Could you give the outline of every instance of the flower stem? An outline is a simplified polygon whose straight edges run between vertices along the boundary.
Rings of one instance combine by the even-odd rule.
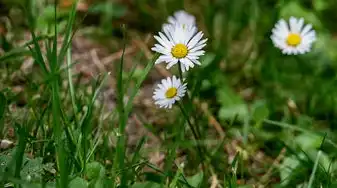
[[[182,68],[180,60],[178,63],[179,75],[180,79],[183,80],[183,76],[182,69],[180,68]]]
[[[178,63],[179,75],[181,80],[183,81],[183,75],[181,67],[182,67],[181,64],[180,60]],[[193,104],[192,100],[189,95],[187,91],[186,94],[186,95],[188,102],[189,100],[191,110],[195,110],[193,108]],[[201,134],[197,123],[195,124],[196,126],[196,132],[198,137],[201,138]],[[196,113],[193,113],[194,115],[195,122],[197,122],[197,118]]]
[[[186,111],[181,103],[178,103],[178,105],[181,111],[189,126],[196,141],[200,140],[199,139],[199,138],[193,126],[193,124],[192,124],[188,115],[186,112]],[[205,168],[205,166],[203,160],[204,160],[203,153],[201,148],[198,144],[198,143],[197,141],[196,146],[198,151],[201,158],[201,163],[203,171]]]
[[[180,105],[178,105],[185,118],[187,122],[190,127],[190,129],[191,129],[194,136],[197,141],[199,138],[195,130],[194,129],[194,128],[186,111],[181,103],[178,104]]]

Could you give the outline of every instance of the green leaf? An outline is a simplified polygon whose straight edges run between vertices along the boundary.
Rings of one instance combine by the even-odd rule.
[[[287,185],[287,184],[289,180],[289,176],[290,178],[292,174],[300,163],[300,162],[296,156],[292,155],[293,156],[287,157],[285,158],[280,166],[279,172],[280,170],[281,185]],[[304,158],[303,154],[299,156],[302,158]]]
[[[313,163],[317,158],[318,150],[310,150],[309,152],[303,153],[295,154],[285,158],[282,163],[279,167],[281,181],[281,185],[284,186],[288,186],[286,185],[299,181],[297,180],[306,176],[309,176],[308,172],[313,169]],[[327,155],[323,152],[321,150],[321,154],[318,162],[320,163],[319,168],[323,167],[326,172],[328,171],[331,161]]]
[[[242,122],[244,121],[244,117],[248,115],[248,113],[247,106],[244,104],[235,104],[237,105],[225,106],[221,107],[219,111],[219,118],[223,120],[231,120],[237,116],[238,120]]]
[[[335,181],[331,183],[331,187],[337,187],[337,181]]]
[[[295,142],[300,146],[302,150],[305,150],[319,148],[324,138],[316,135],[304,133],[295,138]]]
[[[55,35],[55,30],[53,30],[49,31],[48,27],[53,28],[55,27],[55,23],[52,23],[48,21],[41,18],[42,19],[37,22],[36,30],[40,33],[51,36]],[[64,32],[64,29],[65,31],[67,25],[67,21],[64,20],[57,23],[57,32],[58,34]]]
[[[216,56],[216,54],[212,53],[206,53],[203,57],[202,55],[201,62],[202,62],[201,67],[206,67],[211,64],[214,60]]]
[[[105,170],[103,165],[98,162],[94,161],[96,162],[92,162],[88,164],[87,165],[85,175],[88,179],[88,180],[97,179],[101,177],[104,177],[105,173]]]
[[[153,182],[144,182],[140,183],[136,183],[131,186],[131,188],[161,188],[161,185],[157,183]]]
[[[23,167],[20,173],[21,178],[27,180],[34,182],[35,181],[40,181],[44,172],[44,170],[42,162],[43,159],[40,157],[28,161]]]
[[[3,172],[4,174],[4,170],[7,168],[5,167],[8,167],[12,158],[11,156],[7,155],[5,155],[1,154],[0,157],[0,178]]]
[[[45,188],[56,188],[56,183],[54,182],[49,182],[47,183]]]
[[[230,87],[226,86],[222,86],[217,90],[216,94],[218,102],[222,105],[219,111],[219,118],[222,120],[231,120],[236,117],[237,117],[239,121],[243,122],[245,117],[248,115],[248,110],[247,106],[241,97],[233,91]]]
[[[42,8],[42,11],[37,19],[39,21],[53,22],[55,21],[55,9],[54,5],[48,5],[50,6],[45,6],[43,10]],[[68,12],[66,11],[58,10],[57,15],[56,13],[57,19],[58,19],[68,16]]]
[[[260,101],[258,102],[253,105],[253,109],[252,116],[253,120],[258,124],[262,123],[263,120],[267,118],[268,118],[269,114],[269,111],[267,107],[265,102]]]
[[[321,151],[320,157],[318,163],[319,161],[320,167],[321,167],[327,172],[329,169],[330,163],[331,165],[331,160],[328,155],[324,152]],[[307,151],[309,152],[307,153],[312,161],[316,161],[315,160],[317,157],[318,150],[309,150],[311,151]]]
[[[106,16],[108,16],[112,18],[115,17],[115,18],[119,18],[125,15],[127,10],[125,6],[120,5],[113,3],[98,3],[94,5],[93,5],[89,8],[88,12],[98,14],[102,14],[102,13]],[[107,6],[109,6],[111,7],[107,9]]]
[[[187,178],[187,182],[192,186],[196,188],[200,188],[201,187],[204,176],[203,172],[201,172],[191,177],[189,177]]]
[[[79,177],[76,177],[76,178],[72,180],[69,184],[69,188],[87,188],[88,186],[88,182],[85,180]]]
[[[100,178],[92,180],[89,184],[89,188],[101,188],[105,187],[105,182],[103,178]]]
[[[321,11],[326,9],[329,8],[329,4],[331,4],[327,1],[329,0],[316,0],[312,2],[313,4],[314,9],[318,11]]]
[[[157,54],[152,57],[152,58],[148,63],[146,67],[144,69],[142,76],[137,80],[136,84],[133,89],[129,97],[129,99],[125,108],[126,114],[124,115],[129,116],[127,115],[131,112],[133,105],[133,101],[135,97],[139,91],[142,84],[145,80],[152,69],[153,65],[154,67],[155,62],[159,56],[159,54]]]

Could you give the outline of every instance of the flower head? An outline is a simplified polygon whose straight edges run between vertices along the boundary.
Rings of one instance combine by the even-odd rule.
[[[187,27],[181,24],[173,24],[164,26],[163,31],[165,33],[159,32],[158,36],[153,37],[160,43],[155,45],[152,50],[161,54],[162,54],[155,63],[156,64],[163,62],[166,62],[167,64],[166,68],[168,69],[179,62],[181,63],[181,68],[183,72],[187,71],[191,68],[193,68],[195,64],[199,65],[201,64],[198,59],[202,55],[206,52],[202,50],[206,45],[207,39],[202,39],[203,35],[201,31],[197,33],[197,28],[194,26],[189,26]]]
[[[179,79],[174,76],[172,78],[170,77],[161,80],[161,82],[157,87],[154,92],[153,99],[155,100],[155,104],[157,105],[161,108],[172,108],[172,105],[177,101],[184,97],[187,88],[186,83],[181,83],[183,82]]]
[[[312,30],[312,25],[310,24],[304,25],[304,19],[302,18],[298,19],[292,16],[289,20],[289,24],[283,19],[279,20],[272,31],[272,35],[271,38],[274,45],[282,50],[282,53],[290,55],[292,54],[296,55],[299,54],[303,54],[310,51],[313,43],[316,39],[316,35],[314,30]]]
[[[192,25],[192,26],[196,25],[196,21],[194,16],[190,14],[183,10],[179,10],[174,13],[173,16],[169,16],[168,19],[169,24],[173,24],[174,25],[178,23],[186,26],[187,25]]]

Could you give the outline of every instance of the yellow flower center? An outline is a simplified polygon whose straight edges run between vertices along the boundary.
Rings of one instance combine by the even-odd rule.
[[[176,44],[171,50],[171,54],[176,58],[182,58],[186,57],[186,56],[188,53],[188,49],[186,45],[182,44]]]
[[[302,40],[300,35],[299,34],[291,33],[290,33],[287,38],[287,44],[291,46],[295,46],[294,47],[300,44],[301,40]]]
[[[171,98],[175,97],[177,93],[177,89],[173,87],[169,88],[166,92],[165,95],[167,98]]]

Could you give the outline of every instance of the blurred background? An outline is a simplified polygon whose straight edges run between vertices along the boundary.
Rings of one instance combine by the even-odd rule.
[[[74,63],[75,84],[79,96],[83,96],[83,101],[90,92],[91,80],[102,73],[111,72],[111,76],[103,89],[99,104],[104,104],[104,108],[94,112],[108,118],[116,106],[116,66],[120,62],[124,41],[126,41],[125,56],[125,80],[131,79],[131,84],[139,78],[143,69],[154,54],[150,49],[155,42],[152,36],[159,32],[169,16],[179,10],[183,10],[195,16],[199,30],[203,31],[208,39],[206,53],[201,60],[202,65],[189,71],[187,81],[195,101],[195,105],[199,116],[198,120],[204,142],[211,140],[209,144],[209,152],[214,152],[210,162],[221,183],[228,172],[238,151],[242,157],[236,182],[239,186],[286,187],[306,187],[318,152],[322,152],[315,180],[314,187],[337,187],[336,175],[337,111],[337,53],[336,0],[133,0],[80,0],[76,7],[77,13],[74,38],[72,45],[72,56]],[[22,119],[22,112],[29,110],[33,106],[44,106],[48,101],[48,96],[43,92],[45,88],[40,85],[42,77],[32,58],[22,46],[31,39],[29,29],[34,28],[39,37],[46,38],[56,35],[52,26],[57,23],[61,42],[73,0],[59,0],[57,4],[57,18],[55,23],[53,1],[45,0],[0,0],[0,76],[0,90],[5,93],[13,109],[12,119]],[[130,153],[144,135],[149,137],[146,147],[163,149],[176,142],[171,137],[175,130],[174,126],[182,119],[176,109],[171,111],[157,109],[151,99],[154,86],[161,79],[172,74],[178,74],[175,66],[173,70],[166,70],[164,65],[158,65],[153,69],[143,85],[134,102],[134,110],[130,117],[127,129]],[[306,24],[312,24],[317,36],[317,40],[311,52],[304,55],[293,56],[283,55],[279,49],[274,47],[270,39],[272,29],[279,18],[288,20],[290,16],[303,17]],[[188,174],[195,174],[198,170],[192,152],[182,149],[183,160],[189,161],[186,170]],[[160,166],[165,155],[158,151],[144,153],[145,158]],[[97,160],[102,160],[111,155],[103,146],[98,146]],[[10,135],[12,128],[9,122],[0,135],[15,140],[15,135]],[[97,115],[94,121],[102,127],[103,134],[109,136],[107,131],[108,121],[101,122]],[[31,13],[33,22],[28,22],[27,11]],[[126,25],[125,40],[123,36],[122,24]],[[69,99],[64,98],[65,105],[72,103]],[[131,78],[127,75],[129,71],[135,71]]]

